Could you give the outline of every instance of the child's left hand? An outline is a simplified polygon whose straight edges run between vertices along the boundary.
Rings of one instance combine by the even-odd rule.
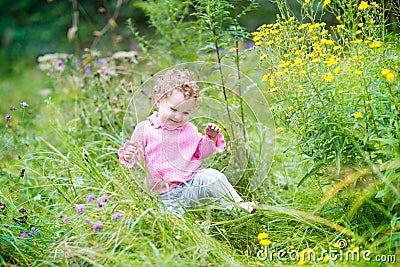
[[[209,123],[205,129],[205,132],[208,137],[214,141],[215,141],[218,134],[221,130],[219,126],[215,124],[211,123]]]

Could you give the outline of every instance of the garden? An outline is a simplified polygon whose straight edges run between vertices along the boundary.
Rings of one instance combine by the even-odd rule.
[[[248,0],[240,1],[217,0],[201,1],[162,0],[158,1],[111,1],[103,13],[110,14],[102,29],[94,33],[91,44],[86,47],[79,45],[80,24],[78,14],[85,15],[78,1],[72,0],[72,22],[66,36],[72,49],[39,55],[35,66],[12,76],[2,75],[1,87],[0,156],[0,263],[5,266],[359,266],[397,266],[400,259],[400,82],[399,4],[395,1],[325,0],[268,1],[278,11],[251,31],[242,25],[260,8],[261,1]],[[119,162],[118,151],[130,137],[137,124],[157,109],[151,94],[157,78],[171,68],[187,69],[192,72],[201,90],[201,102],[190,121],[201,129],[210,122],[220,125],[227,144],[226,150],[203,160],[203,165],[222,171],[244,199],[258,203],[255,213],[229,212],[215,204],[194,208],[180,218],[160,210],[159,199],[144,186],[145,168],[129,169]],[[102,44],[108,32],[120,28],[136,42],[127,49],[119,49],[123,44],[107,49]],[[118,12],[133,4],[146,15],[148,31],[131,19],[117,25]],[[112,43],[121,42],[118,38],[110,38]]]

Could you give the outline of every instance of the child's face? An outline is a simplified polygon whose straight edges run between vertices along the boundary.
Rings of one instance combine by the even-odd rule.
[[[196,105],[196,100],[193,98],[185,99],[183,93],[177,90],[173,90],[172,95],[166,98],[156,101],[157,106],[159,114],[159,118],[163,126],[167,127],[169,129],[174,129],[183,126],[190,118],[190,116],[194,109]]]

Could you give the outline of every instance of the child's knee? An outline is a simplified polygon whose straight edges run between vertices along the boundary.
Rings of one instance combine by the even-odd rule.
[[[210,185],[214,184],[215,185],[222,183],[223,184],[227,182],[227,179],[225,175],[219,171],[214,169],[208,168],[210,169],[203,169],[201,172],[207,180],[207,183]]]

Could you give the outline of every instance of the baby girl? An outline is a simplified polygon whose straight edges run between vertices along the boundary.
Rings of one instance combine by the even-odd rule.
[[[222,152],[225,148],[225,140],[220,128],[216,124],[209,123],[204,130],[204,135],[200,134],[196,126],[189,122],[190,117],[199,103],[200,97],[200,91],[191,73],[187,70],[172,69],[159,77],[154,88],[154,98],[158,110],[137,125],[130,140],[118,151],[120,162],[125,164],[128,168],[140,166],[140,162],[144,161],[149,174],[146,178],[146,184],[152,192],[159,195],[167,210],[180,217],[188,209],[203,204],[217,201],[228,209],[237,208],[251,213],[255,211],[255,206],[253,202],[244,202],[223,173],[215,169],[203,168],[201,159],[206,158],[215,152]]]

